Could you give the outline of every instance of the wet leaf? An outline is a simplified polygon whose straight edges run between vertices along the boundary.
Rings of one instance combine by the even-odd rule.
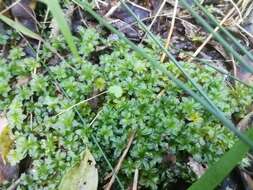
[[[83,158],[80,163],[77,164],[66,173],[63,178],[59,187],[59,190],[96,190],[98,186],[98,172],[95,166],[96,163],[92,155],[88,149],[87,149],[84,154]]]

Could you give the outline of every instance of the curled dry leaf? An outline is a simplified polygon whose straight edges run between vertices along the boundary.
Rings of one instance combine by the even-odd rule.
[[[92,155],[88,149],[87,149],[84,154],[83,159],[68,171],[67,172],[63,177],[61,183],[59,187],[59,190],[96,190],[98,186],[98,172],[96,166],[95,168],[96,163]]]

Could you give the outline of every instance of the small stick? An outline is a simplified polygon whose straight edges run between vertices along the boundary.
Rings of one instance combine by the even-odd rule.
[[[115,180],[115,178],[120,169],[123,162],[131,146],[135,136],[136,131],[133,131],[129,139],[127,146],[119,160],[114,170],[113,176],[112,177],[110,181],[105,189],[106,190],[110,190]]]
[[[165,46],[166,50],[168,48],[170,43],[174,28],[176,17],[178,5],[178,0],[176,0],[175,3],[173,14],[172,21],[171,20],[171,25],[167,39]],[[162,64],[162,62],[164,61],[166,55],[167,54],[163,53],[160,60]]]
[[[154,17],[154,18],[151,23],[148,27],[148,30],[150,30],[159,16],[167,1],[168,0],[163,0],[163,1],[160,7]],[[143,42],[147,35],[147,33],[145,33],[142,39],[141,44]]]
[[[132,190],[137,190],[138,188],[138,179],[139,175],[139,171],[137,168],[135,169],[134,180]]]
[[[76,107],[80,105],[93,99],[107,93],[109,91],[105,91],[92,97],[81,101],[77,103],[62,111],[54,116],[55,117],[56,117],[63,114],[64,113],[71,110]]]

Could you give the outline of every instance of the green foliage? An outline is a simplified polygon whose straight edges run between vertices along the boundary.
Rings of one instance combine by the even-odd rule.
[[[100,151],[92,141],[91,134],[95,135],[113,166],[117,163],[127,143],[129,135],[136,129],[136,136],[129,153],[123,163],[119,176],[126,188],[131,183],[136,167],[140,170],[140,184],[149,189],[165,188],[169,184],[179,179],[183,179],[190,182],[195,181],[195,176],[187,164],[187,158],[190,156],[200,163],[209,165],[222,156],[234,143],[234,136],[225,128],[207,111],[199,104],[158,71],[154,71],[146,61],[138,53],[130,51],[128,45],[120,41],[111,41],[100,37],[94,29],[80,29],[80,38],[75,39],[78,45],[80,60],[77,61],[70,56],[64,61],[48,65],[54,77],[60,84],[55,83],[42,63],[42,57],[48,64],[53,58],[46,48],[42,51],[41,60],[25,57],[22,49],[13,48],[6,59],[0,57],[0,71],[1,111],[6,111],[16,142],[8,157],[10,162],[14,164],[27,157],[31,158],[32,162],[31,167],[21,178],[19,189],[56,189],[59,184],[64,173],[80,159],[81,152],[88,146],[96,160],[101,183],[110,170],[104,160]],[[252,90],[240,85],[233,89],[228,86],[223,76],[205,66],[182,63],[185,69],[197,82],[201,84],[215,104],[230,118],[233,113],[244,115],[252,98]],[[81,101],[86,99],[103,90],[109,91],[100,98],[96,106],[101,112],[91,127],[90,124],[98,113],[90,101],[76,107],[84,119],[84,124],[79,120],[73,109],[55,117],[56,114]],[[56,48],[60,53],[68,51],[61,37],[52,41],[52,46]],[[172,63],[164,63],[168,69],[176,76],[183,80],[184,78],[179,70]],[[143,49],[148,53],[159,59],[157,49],[151,45]],[[21,85],[16,82],[21,77],[30,77],[28,82]],[[176,155],[176,162],[165,161],[168,154]],[[59,85],[64,89],[70,97],[70,102],[61,91]],[[96,52],[96,46],[104,46],[106,50]],[[39,68],[40,72],[32,75],[34,68]],[[191,82],[185,81],[191,88]]]

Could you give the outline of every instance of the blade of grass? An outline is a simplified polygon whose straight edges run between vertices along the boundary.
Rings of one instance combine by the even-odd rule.
[[[205,19],[204,19],[193,9],[192,8],[185,0],[180,0],[181,4],[191,13],[193,17],[195,17],[204,28],[213,35],[216,40],[226,49],[226,51],[230,52],[239,62],[241,64],[242,64],[244,68],[248,70],[249,72],[253,73],[253,68],[245,63],[240,54],[238,53],[232,48],[231,44],[227,43],[225,39],[218,33],[207,23]],[[249,58],[250,56],[252,59],[252,55],[244,48],[243,48],[245,52],[248,52],[247,55],[249,54]],[[220,27],[222,31],[222,26],[220,26]],[[237,42],[236,42],[237,44],[239,43]],[[224,31],[226,31],[225,29]],[[219,24],[218,25],[219,27]]]
[[[247,152],[248,152],[250,148],[247,145],[240,141],[238,141],[228,152],[223,155],[221,159],[208,168],[208,169],[200,179],[191,186],[188,190],[212,190],[216,188],[222,181],[245,156]],[[253,138],[253,128],[252,128],[246,133],[252,140]]]
[[[178,68],[184,75],[192,84],[204,98],[219,114],[224,115],[223,113],[219,111],[219,110],[216,106],[209,98],[205,92],[203,91],[202,87],[195,82],[191,77],[183,68],[180,62],[177,61],[172,54],[168,51],[166,47],[164,47],[162,43],[159,40],[146,26],[135,14],[128,6],[123,0],[119,0],[122,4],[131,15],[135,18],[137,22],[141,27],[149,36],[162,50],[171,60]],[[225,116],[224,117],[225,119]]]
[[[79,58],[79,55],[76,46],[74,42],[74,39],[72,35],[67,22],[66,22],[64,14],[57,0],[43,0],[42,2],[46,3],[56,22],[64,37],[71,51],[76,58]]]
[[[202,10],[215,25],[220,28],[222,32],[223,32],[232,40],[235,45],[253,61],[253,54],[244,47],[230,32],[221,25],[219,23],[215,17],[204,7],[196,0],[194,0],[194,1],[198,7]]]
[[[227,122],[227,125],[224,125],[236,134],[239,138],[243,136],[235,127],[234,124],[225,117],[224,113],[219,110],[214,103],[213,103],[202,89],[202,87],[195,82],[185,71],[180,63],[176,61],[176,60],[172,54],[166,49],[158,39],[146,26],[136,15],[128,6],[123,0],[119,0],[122,4],[131,15],[135,18],[138,23],[142,28],[149,36],[162,50],[172,61],[179,69],[192,84],[198,91],[203,97],[206,102],[211,106],[217,116],[218,115],[222,120]],[[247,141],[252,143],[253,142],[249,139],[248,140],[250,141]],[[158,65],[160,64],[158,63],[157,63]]]
[[[11,19],[5,16],[0,14],[0,20],[1,20],[5,23],[19,32],[30,38],[43,41],[43,39],[37,34],[33,32],[24,26],[20,23],[16,21],[14,21]]]
[[[175,49],[181,52],[182,52],[190,57],[191,57],[192,60],[197,60],[198,62],[198,63],[206,65],[209,67],[213,68],[215,70],[220,73],[228,76],[228,77],[233,79],[250,88],[253,88],[253,86],[250,85],[243,81],[237,77],[232,75],[232,74],[227,71],[217,67],[209,63],[211,62],[215,62],[212,60],[210,60],[198,58],[191,54],[186,51],[180,49],[173,46],[171,46]]]
[[[223,114],[219,112],[210,105],[207,101],[202,98],[183,83],[181,81],[174,77],[174,75],[170,72],[161,64],[156,60],[145,52],[145,51],[137,46],[132,42],[128,39],[122,33],[117,30],[103,18],[96,13],[91,7],[87,1],[71,0],[74,2],[85,10],[89,13],[97,20],[108,29],[119,36],[119,38],[120,38],[130,45],[131,48],[135,51],[136,51],[146,59],[148,60],[152,67],[159,70],[164,74],[170,78],[176,85],[190,95],[197,101],[200,103],[211,113],[218,119],[228,128],[241,140],[251,147],[253,150],[253,144],[251,140],[245,135],[241,133],[238,129],[236,129],[233,123],[229,120]],[[173,56],[171,57],[175,60]],[[171,54],[168,55],[171,56]]]

